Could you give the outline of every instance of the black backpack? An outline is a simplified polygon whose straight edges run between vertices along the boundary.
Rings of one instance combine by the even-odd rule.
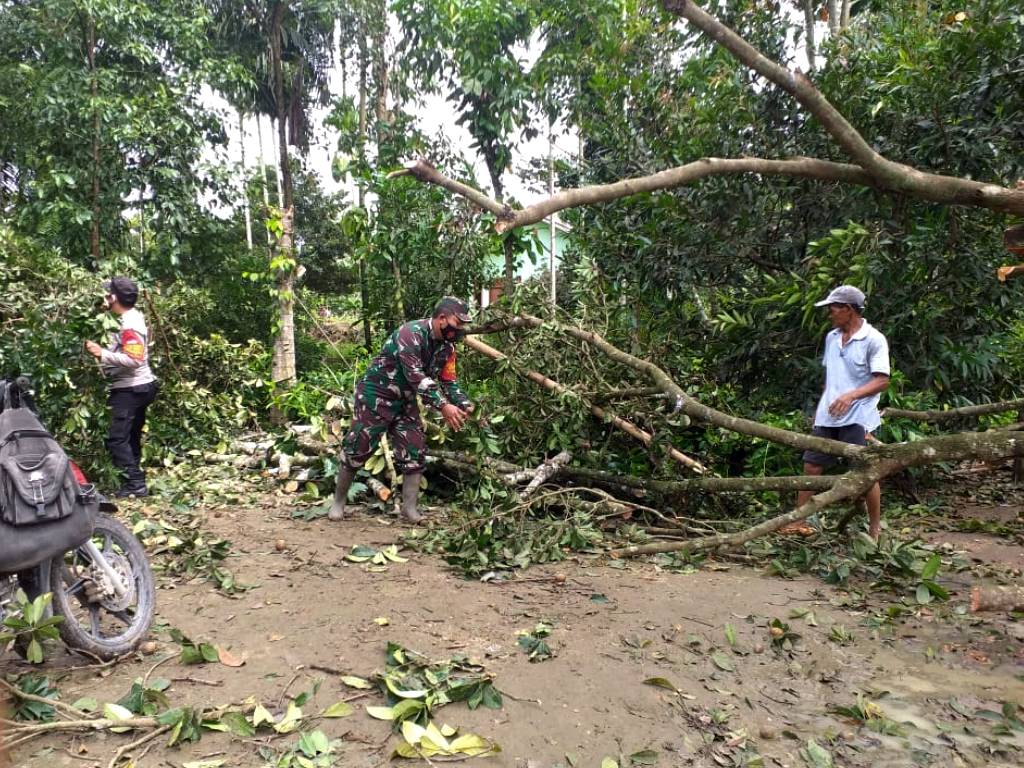
[[[79,485],[68,456],[27,406],[13,407],[6,395],[0,401],[0,449],[0,572],[16,572],[45,561],[81,545],[90,537],[100,500],[92,487]]]

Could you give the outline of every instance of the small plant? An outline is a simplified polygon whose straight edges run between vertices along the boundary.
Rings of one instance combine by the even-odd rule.
[[[792,631],[789,624],[782,622],[779,618],[774,618],[769,622],[768,627],[769,634],[772,647],[780,651],[787,652],[791,652],[796,644],[800,639],[800,635]]]
[[[552,625],[544,622],[539,622],[532,632],[520,631],[518,640],[518,644],[528,655],[530,662],[539,662],[552,658],[554,655],[545,639],[551,635]]]
[[[854,720],[883,735],[898,736],[904,735],[901,725],[886,717],[880,706],[866,699],[862,694],[858,694],[856,705],[848,706],[833,706],[829,708],[830,712]]]
[[[38,701],[27,700],[19,697],[15,703],[13,719],[21,721],[49,722],[55,719],[55,708],[51,705]],[[59,691],[51,686],[48,678],[35,675],[27,675],[17,681],[16,686],[19,691],[32,696],[55,700],[59,698]]]
[[[854,635],[843,625],[833,625],[830,631],[829,640],[839,645],[850,645],[854,640]]]
[[[48,640],[54,640],[60,636],[57,627],[63,620],[63,616],[47,616],[53,593],[43,593],[30,602],[23,591],[19,589],[14,597],[13,610],[2,620],[6,631],[0,632],[0,644],[4,644],[8,649],[17,643],[25,648],[25,658],[31,663],[41,663],[44,659],[43,644]]]

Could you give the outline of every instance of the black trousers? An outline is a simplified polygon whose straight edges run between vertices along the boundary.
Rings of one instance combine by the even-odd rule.
[[[111,409],[111,420],[106,445],[114,464],[123,474],[125,487],[136,488],[145,484],[145,475],[140,465],[141,455],[141,440],[147,408],[155,399],[158,387],[156,381],[135,387],[114,389],[109,392],[108,403]]]

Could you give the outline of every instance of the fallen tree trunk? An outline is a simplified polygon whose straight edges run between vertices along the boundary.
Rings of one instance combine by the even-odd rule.
[[[1024,586],[1017,585],[1013,586],[1002,586],[986,587],[976,586],[971,590],[970,607],[971,612],[1003,612],[1024,611]]]
[[[626,557],[675,551],[693,552],[738,547],[749,541],[774,532],[788,524],[805,519],[836,503],[861,497],[877,482],[906,468],[967,459],[995,460],[1013,456],[1024,456],[1024,438],[1017,433],[1003,430],[993,430],[940,436],[910,443],[880,444],[863,449],[862,464],[838,478],[832,488],[814,496],[801,507],[738,532],[698,538],[683,542],[671,542],[631,546],[611,551],[612,557]]]
[[[620,475],[582,467],[562,466],[553,477],[580,481],[669,497],[681,497],[693,492],[754,493],[768,491],[794,491],[803,490],[824,491],[830,489],[841,476],[798,476],[747,478],[715,478],[711,477],[676,480],[659,480]],[[444,463],[465,471],[479,472],[477,461],[492,471],[495,477],[504,478],[512,483],[520,476],[524,481],[533,471],[508,462],[488,457],[481,457],[441,450],[434,450],[430,453]]]
[[[1001,402],[961,407],[942,410],[937,409],[918,411],[893,408],[886,408],[883,412],[883,417],[902,418],[923,422],[938,423],[962,417],[976,417],[1024,409],[1024,398]]]
[[[612,414],[597,405],[589,405],[589,410],[597,417],[611,424],[649,446],[653,441],[653,436],[630,422]],[[521,369],[513,363],[511,363],[517,373],[552,391],[572,394],[579,397],[577,393],[536,371]],[[470,348],[494,360],[509,361],[508,357],[498,350],[478,339],[467,336],[464,343]],[[697,472],[703,473],[707,470],[702,464],[674,448],[670,448],[668,454],[672,459]]]

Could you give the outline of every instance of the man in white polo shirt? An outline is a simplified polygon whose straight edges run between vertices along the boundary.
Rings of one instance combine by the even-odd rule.
[[[880,426],[879,400],[881,394],[888,386],[890,373],[889,350],[886,338],[863,318],[866,295],[853,285],[840,285],[814,306],[827,306],[833,329],[826,335],[823,362],[826,372],[825,388],[815,414],[813,435],[865,446],[869,434]],[[877,541],[880,531],[881,509],[880,486],[876,483],[864,496],[869,518],[869,535]],[[837,461],[836,457],[808,449],[803,455],[805,475],[820,475]],[[801,491],[798,496],[798,506],[803,505],[812,495],[812,491]]]

